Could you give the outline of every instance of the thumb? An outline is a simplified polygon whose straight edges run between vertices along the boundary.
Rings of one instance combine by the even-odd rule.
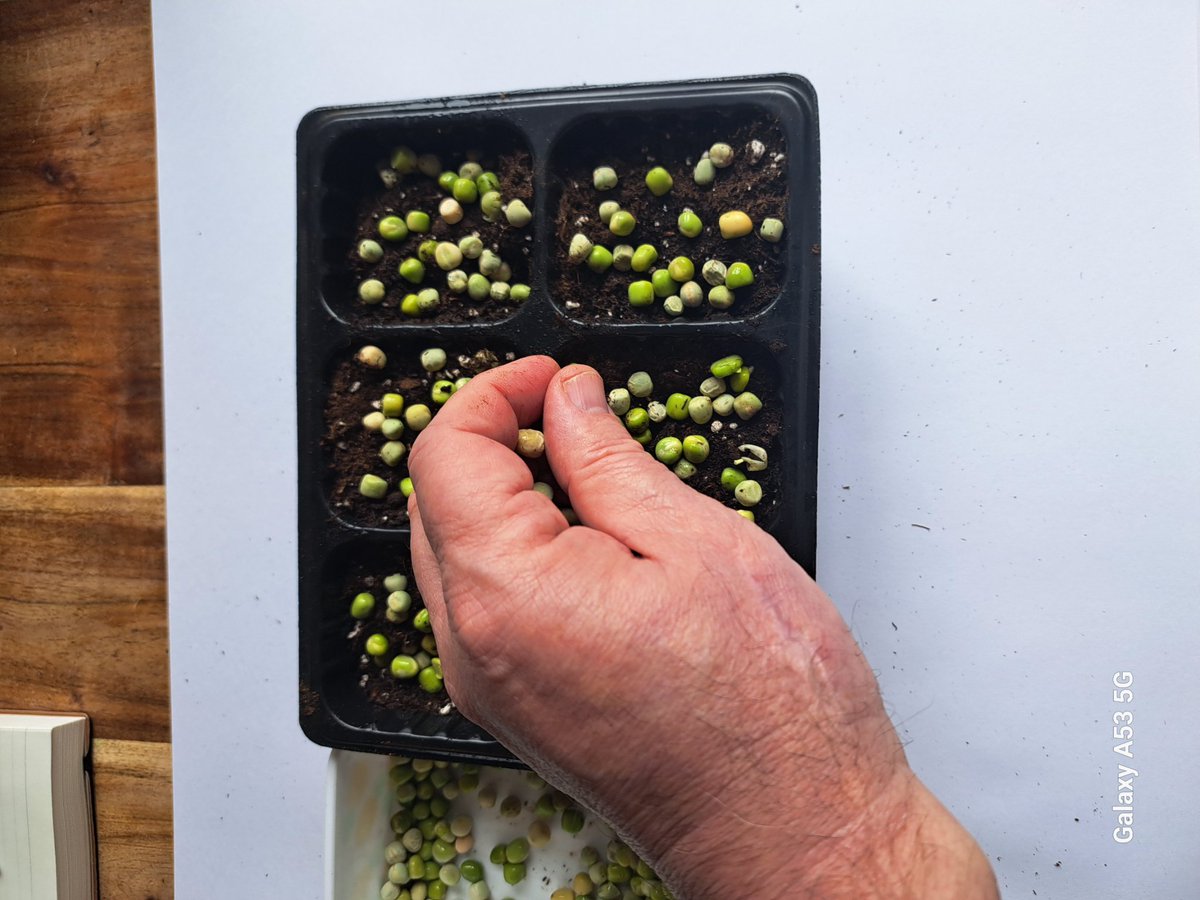
[[[607,533],[645,557],[660,558],[684,548],[694,549],[708,530],[727,534],[733,518],[742,522],[735,512],[690,488],[632,438],[618,417],[609,410],[602,378],[590,367],[572,364],[555,375],[546,391],[543,415],[546,453],[558,484],[568,493],[572,507],[584,525]]]

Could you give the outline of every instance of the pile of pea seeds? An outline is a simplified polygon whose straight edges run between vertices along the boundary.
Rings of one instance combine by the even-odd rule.
[[[483,167],[480,154],[472,151],[456,169],[443,169],[443,161],[433,153],[418,154],[408,146],[399,146],[378,170],[386,192],[382,204],[361,224],[352,264],[359,277],[356,300],[363,306],[398,310],[404,319],[456,316],[472,319],[487,311],[503,315],[529,298],[530,286],[516,279],[517,271],[527,272],[530,235],[518,244],[512,232],[523,232],[532,221],[531,192],[527,175],[519,185],[506,185],[499,174]],[[513,190],[525,192],[524,196],[512,195]]]
[[[669,900],[674,896],[645,862],[614,834],[611,828],[563,793],[549,788],[535,773],[409,758],[394,758],[387,780],[397,807],[389,822],[392,838],[382,852],[386,876],[379,890],[380,900],[497,900],[515,895],[553,900],[647,898]]]

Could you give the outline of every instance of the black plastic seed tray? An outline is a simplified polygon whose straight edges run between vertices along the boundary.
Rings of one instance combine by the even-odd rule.
[[[563,362],[588,362],[600,368],[611,387],[615,374],[690,360],[704,364],[732,352],[756,363],[755,383],[764,403],[782,409],[782,425],[770,465],[778,472],[774,509],[758,521],[811,573],[815,555],[819,342],[819,151],[816,95],[808,81],[796,75],[537,91],[314,110],[302,120],[297,134],[298,212],[297,357],[299,473],[300,722],[306,734],[319,745],[518,766],[507,750],[459,714],[386,709],[370,701],[359,682],[358,660],[347,644],[349,598],[342,587],[350,567],[370,562],[380,572],[407,570],[409,527],[401,512],[381,526],[332,501],[331,453],[323,444],[333,374],[364,344],[378,345],[392,358],[414,358],[424,347],[443,346],[452,356],[485,348],[521,356],[544,352]],[[555,221],[575,158],[603,148],[609,135],[638,135],[649,156],[669,141],[688,141],[697,156],[732,125],[768,121],[783,135],[787,196],[777,293],[715,315],[669,320],[659,310],[599,320],[555,297],[569,224]],[[444,325],[436,318],[362,317],[350,257],[361,198],[380,189],[377,165],[399,143],[436,154],[476,148],[495,153],[514,147],[528,149],[532,163],[532,211],[525,276],[532,295],[509,314]]]

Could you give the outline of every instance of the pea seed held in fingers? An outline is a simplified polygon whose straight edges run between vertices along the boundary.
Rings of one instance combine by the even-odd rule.
[[[527,428],[518,430],[517,444],[516,448],[519,455],[525,458],[534,459],[542,457],[545,451],[545,441],[543,432],[537,429]]]

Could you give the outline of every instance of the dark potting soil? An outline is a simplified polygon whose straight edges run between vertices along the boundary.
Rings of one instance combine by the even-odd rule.
[[[485,247],[494,251],[513,269],[510,284],[529,283],[534,223],[516,229],[503,220],[492,222],[485,221],[478,202],[463,205],[464,218],[451,226],[438,215],[438,206],[447,196],[432,178],[417,172],[402,176],[396,186],[388,190],[380,181],[378,193],[364,199],[358,213],[355,237],[346,251],[346,262],[358,283],[371,277],[382,281],[387,289],[383,302],[369,306],[354,297],[350,322],[356,325],[420,322],[450,323],[497,320],[511,315],[520,304],[486,299],[474,302],[466,293],[456,294],[447,289],[446,274],[432,261],[426,263],[424,279],[415,285],[398,276],[397,267],[406,258],[417,257],[420,244],[430,239],[457,243],[461,238],[477,233]],[[521,199],[533,210],[532,164],[529,152],[522,149],[479,160],[485,171],[495,171],[500,181],[500,191],[504,200]],[[432,223],[429,234],[411,233],[399,243],[385,240],[378,235],[378,222],[389,215],[403,216],[414,209],[429,213]],[[439,290],[442,304],[434,313],[415,318],[402,314],[399,306],[405,295],[431,287]],[[367,263],[357,255],[358,242],[369,237],[383,247],[384,255],[377,263]],[[443,167],[457,171],[466,156],[442,156]],[[468,276],[478,271],[477,260],[464,259],[460,267]]]
[[[664,130],[616,125],[599,133],[582,135],[558,154],[570,161],[558,174],[562,183],[554,232],[556,241],[550,277],[552,297],[573,319],[671,321],[659,299],[650,307],[631,307],[627,295],[629,283],[649,277],[648,273],[620,272],[613,268],[599,274],[567,262],[567,248],[576,232],[603,246],[652,244],[660,255],[654,267],[663,268],[677,255],[693,260],[697,280],[707,293],[709,286],[699,275],[703,262],[714,258],[728,265],[741,261],[751,266],[756,282],[735,291],[735,302],[729,310],[716,310],[705,301],[700,307],[686,308],[679,320],[742,318],[766,308],[779,294],[784,273],[787,232],[787,149],[780,123],[748,115],[730,120],[681,119],[677,127]],[[732,165],[719,170],[712,185],[697,186],[692,175],[700,155],[718,140],[730,144],[735,153]],[[598,207],[605,200],[614,200],[635,216],[638,225],[628,237],[616,237],[599,218]],[[747,212],[754,224],[753,233],[730,241],[721,236],[717,221],[722,213],[733,210]],[[643,178],[653,166],[663,166],[673,177],[673,188],[661,198],[650,193]],[[703,222],[703,232],[694,239],[678,233],[677,220],[684,208],[691,208]],[[785,226],[784,240],[773,244],[758,237],[757,229],[765,217],[779,218]],[[616,188],[602,192],[593,186],[593,169],[604,164],[615,169],[619,178]],[[756,164],[751,161],[750,141],[762,142],[765,150]]]

